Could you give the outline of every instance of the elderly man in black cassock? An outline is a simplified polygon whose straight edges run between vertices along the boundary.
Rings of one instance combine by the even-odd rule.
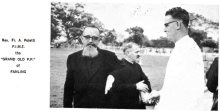
[[[112,98],[111,100],[112,106],[113,108],[124,109],[145,109],[145,105],[142,102],[140,97],[140,93],[142,92],[146,92],[150,93],[151,91],[151,86],[147,76],[143,73],[141,66],[136,62],[139,62],[140,57],[139,52],[140,49],[137,44],[133,43],[129,43],[124,46],[123,51],[125,56],[126,57],[121,60],[122,62],[121,66],[115,71],[111,73],[108,78],[106,88],[106,93],[108,92],[112,94]],[[112,85],[110,84],[113,83]]]

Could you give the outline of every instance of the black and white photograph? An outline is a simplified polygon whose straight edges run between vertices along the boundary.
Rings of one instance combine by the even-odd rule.
[[[113,111],[203,111],[218,111],[218,84],[219,30],[219,0],[213,0],[209,1],[205,0],[196,1],[188,0],[177,1],[173,0],[153,0],[151,1],[143,0],[48,0],[6,0],[1,2],[0,12],[1,16],[0,23],[0,86],[1,90],[0,95],[0,112],[72,112],[89,111],[93,112],[104,111],[108,112]]]
[[[79,2],[51,2],[51,30],[50,73],[50,108],[84,108],[107,109],[135,109],[158,110],[218,110],[217,106],[218,100],[218,56],[219,34],[219,5],[178,4],[160,4],[138,3],[113,3]]]

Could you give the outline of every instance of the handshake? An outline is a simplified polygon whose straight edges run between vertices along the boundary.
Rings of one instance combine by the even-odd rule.
[[[160,96],[158,91],[154,90],[150,93],[141,91],[140,93],[142,102],[147,105],[155,105],[159,102]]]
[[[142,102],[146,104],[147,105],[154,105],[158,103],[159,101],[160,95],[158,91],[154,90],[150,93],[149,94],[149,90],[148,86],[143,82],[145,81],[141,81],[136,84],[136,89],[140,91],[141,98]]]

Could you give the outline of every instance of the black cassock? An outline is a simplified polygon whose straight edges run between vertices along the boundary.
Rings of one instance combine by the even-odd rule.
[[[120,65],[120,62],[114,53],[109,51],[100,49],[98,48],[99,55],[96,57],[92,59],[88,58],[82,56],[82,50],[79,51],[72,54],[68,56],[67,63],[67,73],[66,80],[64,86],[64,91],[63,106],[66,108],[73,108],[71,107],[78,108],[108,108],[107,101],[105,101],[105,86],[107,78],[108,75],[117,68],[118,65]]]
[[[113,97],[112,98],[112,102],[111,100],[112,106],[113,108],[126,109],[145,109],[145,105],[141,102],[139,96],[140,96],[140,92],[136,89],[136,83],[140,82],[140,81],[144,80],[144,83],[148,85],[149,91],[150,93],[151,91],[151,86],[147,76],[144,73],[141,68],[139,64],[135,63],[133,63],[133,64],[124,59],[122,59],[122,63],[120,67],[115,71],[110,74],[113,75],[115,79],[111,91],[110,91]]]

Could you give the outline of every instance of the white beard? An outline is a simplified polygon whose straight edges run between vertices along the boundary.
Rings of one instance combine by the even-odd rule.
[[[97,56],[98,56],[99,53],[98,52],[97,48],[93,46],[89,45],[90,46],[85,46],[82,52],[82,56],[93,58]]]

